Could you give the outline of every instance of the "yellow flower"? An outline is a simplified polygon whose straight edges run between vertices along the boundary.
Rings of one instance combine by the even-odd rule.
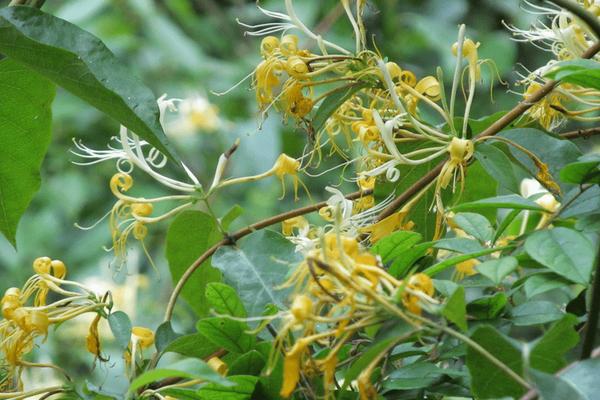
[[[401,229],[408,230],[412,229],[413,223],[411,222],[404,223],[404,219],[406,218],[407,212],[401,210],[389,216],[370,226],[361,229],[361,232],[370,234],[370,241],[374,243],[393,232]]]
[[[137,344],[140,348],[144,349],[149,347],[153,345],[155,337],[153,331],[145,327],[139,326],[133,326],[131,334],[131,342]]]
[[[300,375],[302,357],[306,351],[309,343],[306,339],[299,339],[289,351],[285,355],[282,387],[280,391],[280,395],[285,398],[288,398],[294,391],[299,381]]]
[[[471,276],[476,274],[477,272],[475,268],[479,263],[480,262],[476,259],[470,259],[472,260],[468,260],[458,263],[455,267],[457,274],[458,279],[462,279],[466,276]]]
[[[96,316],[90,325],[86,339],[86,349],[96,357],[102,359],[101,355],[99,334],[98,329],[98,324],[101,318],[101,314],[97,314]]]

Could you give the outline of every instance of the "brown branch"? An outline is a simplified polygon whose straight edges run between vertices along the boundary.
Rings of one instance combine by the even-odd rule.
[[[563,133],[560,134],[561,137],[565,139],[573,139],[582,138],[587,139],[590,137],[600,134],[600,127],[593,127],[595,128],[584,129],[580,129]]]
[[[559,82],[551,80],[543,85],[540,89],[528,97],[526,101],[521,101],[512,109],[474,138],[476,139],[495,135],[519,117],[553,90]],[[391,215],[414,195],[429,184],[438,177],[446,161],[442,161],[388,205],[380,214],[378,219],[381,220]],[[582,55],[582,58],[588,59],[594,56],[600,49],[600,42],[597,42]]]
[[[171,318],[176,301],[183,287],[187,281],[196,270],[222,246],[234,244],[238,240],[248,235],[253,232],[286,220],[295,217],[311,213],[328,205],[324,201],[279,214],[257,222],[239,230],[226,237],[209,248],[190,265],[178,281],[170,297],[165,313],[164,320],[168,322]],[[354,192],[346,196],[347,199],[352,200],[372,194],[372,190]]]
[[[531,389],[523,395],[520,399],[521,400],[533,400],[537,398],[538,396],[537,390],[533,389]],[[559,376],[564,373],[566,372],[580,361],[575,361],[555,373],[555,376]],[[592,358],[596,358],[600,357],[600,347],[598,347],[592,352],[591,357]]]

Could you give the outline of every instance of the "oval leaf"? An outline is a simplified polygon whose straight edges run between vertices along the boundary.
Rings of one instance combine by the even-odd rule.
[[[525,249],[529,255],[537,261],[558,274],[574,282],[586,285],[589,283],[594,261],[594,250],[589,240],[582,234],[576,231],[563,227],[559,227],[549,230],[538,231],[532,234],[525,242]]]
[[[0,140],[4,154],[0,158],[0,230],[14,247],[16,243],[16,232],[18,223],[40,185],[41,181],[39,171],[51,137],[51,106],[55,92],[54,85],[49,81],[30,71],[11,60],[2,60],[0,66]]]

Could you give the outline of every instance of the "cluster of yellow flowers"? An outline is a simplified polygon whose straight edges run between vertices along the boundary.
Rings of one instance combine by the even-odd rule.
[[[596,42],[596,37],[587,25],[564,9],[537,5],[527,2],[533,14],[546,14],[551,20],[550,24],[540,22],[529,29],[519,29],[513,26],[508,26],[517,40],[531,43],[553,54],[554,58],[545,65],[523,77],[522,82],[526,87],[523,96],[526,101],[548,80],[544,76],[557,62],[575,60],[581,57],[584,52]],[[553,130],[568,120],[581,121],[598,121],[600,117],[594,115],[600,108],[599,91],[572,84],[561,84],[558,88],[528,110],[525,116],[528,121],[535,121],[548,130]],[[600,18],[600,8],[595,1],[587,0],[576,0],[579,4],[588,11]],[[600,60],[597,54],[594,60]]]
[[[293,304],[286,315],[284,325],[276,339],[276,349],[283,347],[285,355],[284,366],[284,380],[281,392],[282,397],[289,397],[295,389],[302,373],[310,376],[317,373],[323,374],[325,398],[329,398],[334,384],[334,375],[339,361],[338,356],[344,345],[350,342],[361,329],[386,321],[391,310],[410,324],[420,324],[415,318],[421,315],[422,307],[438,302],[433,298],[434,292],[432,280],[425,274],[415,274],[404,280],[399,280],[387,273],[378,257],[365,250],[355,238],[331,232],[321,237],[321,242],[318,248],[311,250],[284,286],[294,286]],[[363,399],[371,390],[370,371],[359,376],[359,387]],[[317,344],[330,349],[325,355],[315,360],[308,347]],[[290,342],[290,332],[296,333],[296,341]]]
[[[98,313],[98,320],[111,305],[106,302],[108,295],[101,299],[91,290],[79,283],[65,279],[67,268],[61,260],[53,260],[48,257],[39,257],[33,263],[34,275],[28,279],[22,288],[14,287],[7,289],[1,301],[2,313],[3,318],[0,322],[0,350],[2,354],[0,364],[6,373],[0,382],[0,390],[4,392],[23,391],[21,375],[25,367],[49,367],[62,371],[58,366],[28,362],[24,358],[33,348],[37,337],[46,338],[50,326],[57,325],[86,313]],[[101,356],[97,334],[97,321],[96,330],[90,329],[91,337],[87,338],[88,348],[97,356]],[[48,297],[51,293],[59,298],[48,304]]]

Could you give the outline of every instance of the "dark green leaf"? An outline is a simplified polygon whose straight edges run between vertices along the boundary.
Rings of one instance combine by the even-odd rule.
[[[480,144],[476,146],[475,156],[490,175],[504,188],[514,193],[519,193],[521,177],[523,176],[524,172],[521,167],[515,165],[505,153],[496,146],[489,144]]]
[[[463,286],[458,286],[451,296],[448,299],[444,305],[442,311],[442,315],[447,319],[457,325],[461,330],[466,331],[468,328],[466,320],[466,311],[465,292]]]
[[[259,376],[262,370],[266,363],[266,361],[262,354],[255,350],[252,350],[238,357],[232,362],[228,372],[229,375],[248,375]]]
[[[217,351],[220,347],[214,344],[203,335],[199,333],[192,334],[181,336],[169,343],[163,352],[173,352],[189,357],[193,357],[201,359],[204,358]]]
[[[38,190],[41,182],[39,171],[51,138],[51,105],[56,91],[52,83],[10,60],[1,60],[0,65],[0,140],[4,154],[0,159],[0,231],[12,245],[16,247],[16,232],[18,223],[33,197]]]
[[[534,153],[540,160],[548,166],[549,172],[555,180],[558,180],[560,170],[566,165],[577,160],[582,154],[578,147],[571,141],[549,134],[543,131],[529,128],[520,128],[503,131],[498,135],[510,140]],[[536,176],[538,170],[533,161],[528,156],[518,149],[513,146],[508,146],[511,153],[529,171],[532,176]],[[560,186],[564,190],[569,189],[564,184]]]
[[[129,344],[131,337],[132,325],[128,315],[121,311],[117,311],[110,314],[108,318],[109,325],[119,347],[123,349],[127,348]]]
[[[574,282],[586,285],[589,283],[594,261],[594,250],[592,245],[588,239],[582,234],[578,232],[567,228],[559,227],[549,230],[537,231],[527,238],[525,245],[525,249],[530,256],[537,261],[558,274]]]
[[[203,252],[220,239],[214,219],[209,215],[199,211],[185,211],[178,215],[169,227],[166,240],[166,255],[173,280],[176,284],[185,271]],[[206,285],[211,282],[219,281],[221,276],[220,271],[212,267],[208,259],[194,272],[182,290],[181,295],[190,305],[199,316],[208,316],[209,307],[206,300],[205,293]]]
[[[248,328],[246,324],[241,322],[219,317],[212,317],[203,319],[197,322],[197,327],[198,331],[214,344],[222,347],[229,351],[237,353],[245,353],[251,350],[254,346],[256,342],[255,337],[245,332]]]
[[[434,246],[435,248],[448,250],[449,251],[466,254],[471,253],[475,253],[484,250],[480,243],[472,239],[461,237],[456,238],[442,239],[437,241]]]
[[[473,393],[477,398],[487,399],[507,397],[518,398],[525,392],[524,388],[517,383],[513,378],[481,354],[475,349],[469,346],[467,350],[466,363],[471,376],[471,385]],[[491,326],[484,325],[477,328],[470,338],[482,347],[518,375],[522,375],[523,371],[522,358],[520,350],[509,340]]]
[[[528,299],[535,296],[560,287],[564,287],[570,285],[570,281],[555,274],[551,273],[545,273],[541,274],[537,274],[533,275],[526,280],[524,286],[525,292]]]
[[[531,377],[542,400],[563,400],[567,399],[572,400],[587,400],[579,390],[569,382],[562,379],[556,376],[534,370],[529,370],[529,376]]]
[[[473,213],[457,213],[452,219],[454,224],[467,233],[482,242],[487,242],[491,240],[494,233],[492,227],[487,218],[479,214]]]
[[[579,342],[579,336],[575,328],[578,321],[576,317],[568,313],[559,321],[554,324],[544,335],[544,336],[532,344],[529,359],[530,366],[538,370],[549,373],[555,373],[565,365],[564,355]]]
[[[44,76],[117,120],[164,153],[172,157],[168,142],[159,121],[159,111],[154,94],[136,79],[99,39],[71,23],[43,12],[33,7],[6,7],[0,11],[0,52]]]
[[[174,331],[171,325],[170,321],[164,322],[157,328],[155,338],[155,345],[158,352],[162,352],[168,345],[176,339],[181,336]]]
[[[578,362],[571,367],[562,374],[561,373],[561,378],[569,382],[581,392],[582,392],[586,400],[596,400],[600,391],[600,379],[598,379],[598,371],[600,371],[600,358],[595,358]]]
[[[525,326],[543,324],[561,319],[565,315],[556,304],[546,301],[530,301],[513,308],[511,312],[513,324],[517,326]]]
[[[471,302],[467,305],[467,313],[479,319],[492,319],[497,317],[504,309],[508,302],[507,296],[503,292],[499,292],[491,296],[482,296]]]
[[[257,316],[261,314],[267,304],[274,304],[281,309],[285,309],[284,302],[287,297],[288,291],[275,289],[284,282],[288,273],[300,260],[300,255],[294,252],[294,245],[277,233],[267,230],[263,230],[252,234],[239,243],[239,247],[227,246],[220,248],[213,257],[213,265],[222,271],[225,281],[236,289],[250,316]]]
[[[415,363],[393,370],[389,375],[385,383],[385,389],[390,390],[405,390],[426,388],[432,385],[444,375],[445,370],[438,367],[432,363],[424,362],[415,362]]]
[[[560,179],[565,182],[576,184],[593,183],[600,183],[600,154],[590,154],[580,157],[578,161],[567,165],[560,170]]]

